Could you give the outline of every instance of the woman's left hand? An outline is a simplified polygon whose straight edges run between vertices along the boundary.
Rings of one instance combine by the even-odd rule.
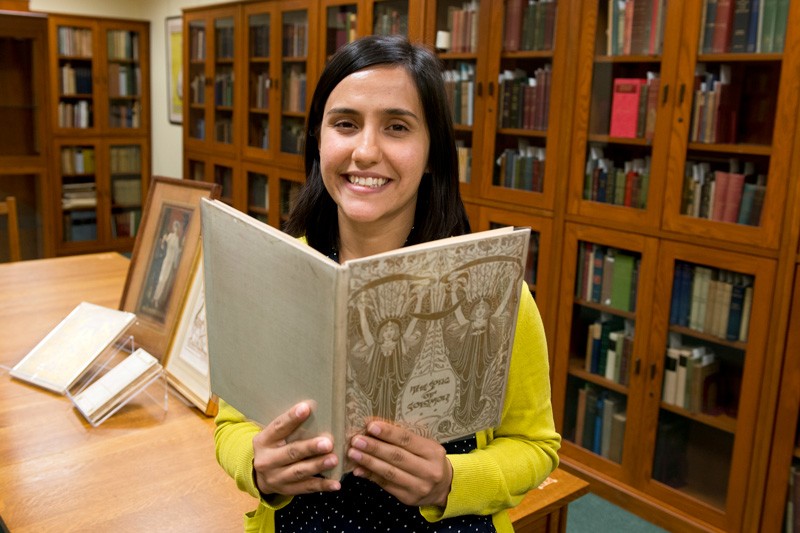
[[[451,465],[446,456],[446,451],[438,442],[418,435],[397,425],[378,420],[368,422],[365,435],[356,435],[351,440],[347,455],[356,465],[353,472],[356,476],[368,479],[376,483],[406,505],[419,506],[432,505],[442,507],[446,506],[453,474]]]

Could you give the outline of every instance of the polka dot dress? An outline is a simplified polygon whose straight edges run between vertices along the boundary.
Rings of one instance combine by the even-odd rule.
[[[342,479],[341,490],[334,492],[325,492],[296,496],[291,503],[275,513],[275,532],[282,532],[375,532],[445,532],[449,533],[496,532],[490,516],[470,515],[450,518],[434,523],[427,522],[420,513],[418,507],[404,505],[393,496],[374,483],[348,474]],[[447,453],[466,453],[477,447],[475,436],[444,444]]]

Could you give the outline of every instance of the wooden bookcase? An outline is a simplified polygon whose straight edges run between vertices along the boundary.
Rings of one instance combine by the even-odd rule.
[[[49,78],[47,74],[47,20],[45,15],[33,13],[7,11],[0,14],[0,106],[5,126],[0,131],[0,199],[14,195],[18,206],[22,260],[53,255],[55,246],[52,236],[52,211],[50,203],[52,191],[48,177],[50,146],[49,140],[50,125],[47,120],[49,116]],[[0,245],[0,261],[9,259],[3,230]]]
[[[148,187],[150,170],[149,26],[147,22],[59,15],[50,15],[48,19],[50,44],[50,85],[52,114],[53,148],[51,167],[55,179],[52,199],[55,216],[54,231],[57,255],[107,250],[128,251],[132,249]]]
[[[565,438],[561,464],[588,479],[599,494],[671,530],[758,531],[771,520],[765,488],[786,488],[786,476],[774,474],[789,458],[776,443],[795,430],[798,408],[794,390],[780,375],[791,363],[785,353],[792,285],[798,257],[800,166],[798,124],[800,105],[800,4],[788,7],[783,46],[760,42],[749,51],[741,36],[715,37],[709,9],[725,3],[702,0],[635,2],[651,16],[630,18],[626,39],[623,6],[634,2],[564,0],[528,3],[517,0],[295,0],[288,2],[265,0],[185,10],[185,177],[220,182],[227,203],[279,228],[304,180],[301,156],[292,134],[301,131],[315,81],[331,54],[345,42],[362,35],[398,30],[435,48],[445,66],[462,160],[461,188],[474,230],[498,224],[529,225],[535,233],[529,271],[550,344],[555,419]],[[706,325],[692,309],[691,289],[698,272],[724,295],[748,296],[746,336],[727,338],[728,315]],[[718,368],[706,387],[717,387],[717,402],[707,390],[705,406],[701,389],[680,404],[672,391],[672,359],[682,345],[714,352]],[[618,411],[614,442],[577,439],[579,406],[593,394]],[[602,369],[586,351],[599,332],[602,344],[604,322],[614,337],[615,366]],[[587,268],[595,259],[615,273],[595,299]],[[232,100],[217,103],[213,81],[219,72],[233,72]],[[233,28],[231,56],[216,58],[216,27]],[[303,79],[305,95],[288,102],[290,78]],[[230,136],[218,142],[213,124],[231,117]],[[613,102],[638,93],[628,119]],[[302,49],[288,49],[288,35],[301,36]],[[707,204],[719,179],[717,212]],[[791,423],[775,422],[788,412]],[[536,21],[547,21],[537,34]]]
[[[775,414],[775,400],[767,391],[777,380],[784,357],[783,345],[775,339],[786,323],[781,313],[775,322],[770,313],[791,287],[785,239],[789,187],[798,108],[798,6],[789,6],[783,48],[733,49],[733,33],[713,39],[708,10],[724,4],[713,2],[642,2],[646,9],[666,4],[666,8],[643,20],[634,18],[626,36],[622,3],[602,1],[580,3],[580,36],[568,190],[566,194],[566,222],[558,312],[554,383],[554,405],[558,424],[566,440],[561,454],[565,464],[592,480],[596,491],[671,530],[713,528],[729,531],[759,530],[766,468]],[[590,242],[593,249],[635,252],[641,260],[635,283],[639,292],[656,288],[644,301],[640,293],[634,316],[622,315],[623,324],[633,323],[632,372],[626,385],[586,369],[588,322],[604,322],[620,313],[579,298],[583,259]],[[591,392],[626,408],[621,460],[608,459],[608,451],[576,438],[579,409]],[[716,355],[716,377],[706,379],[706,404],[679,402],[671,396],[673,357],[693,353],[680,347],[703,347]],[[705,293],[697,289],[708,274],[734,309],[746,289],[751,295],[749,314],[742,310],[742,320],[750,320],[747,336],[726,340],[730,319],[727,306],[712,329],[699,318],[693,300]],[[745,191],[760,198],[746,211]],[[716,208],[707,201],[715,198],[710,183],[719,184]],[[737,294],[732,301],[723,291]]]

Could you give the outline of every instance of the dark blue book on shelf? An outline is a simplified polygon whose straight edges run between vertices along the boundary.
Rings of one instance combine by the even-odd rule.
[[[596,388],[587,383],[585,386],[586,388],[586,406],[585,411],[583,436],[581,445],[588,450],[593,450],[595,427],[595,420],[598,415],[597,406],[598,396],[598,392]]]
[[[594,427],[591,451],[597,454],[601,454],[602,438],[602,416],[606,394],[604,390],[603,392],[599,394],[596,403],[596,410],[593,417],[593,421]]]
[[[757,51],[758,36],[759,18],[760,2],[764,0],[751,0],[750,9],[750,20],[748,25],[747,34],[746,52],[753,53]]]
[[[690,264],[682,263],[682,271],[680,279],[679,296],[678,325],[685,327],[687,327],[689,323],[689,319],[691,304],[691,294],[693,275],[693,268]]]
[[[727,324],[726,339],[731,341],[735,341],[739,339],[739,335],[742,318],[742,312],[745,288],[745,283],[739,280],[732,285],[731,296],[728,320]]]
[[[682,268],[683,263],[679,262],[675,266],[673,277],[673,281],[670,305],[670,318],[669,320],[670,324],[677,325],[679,321],[678,317],[679,315],[679,293],[681,285],[681,277],[683,269]]]
[[[599,303],[601,299],[603,270],[605,257],[605,251],[604,247],[594,244],[593,249],[592,261],[593,261],[591,302]]]

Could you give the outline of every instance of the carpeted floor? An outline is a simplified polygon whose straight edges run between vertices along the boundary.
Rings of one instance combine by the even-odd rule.
[[[654,525],[631,513],[593,494],[589,493],[569,504],[567,516],[567,533],[593,533],[598,532],[629,533],[663,533],[667,531]]]

